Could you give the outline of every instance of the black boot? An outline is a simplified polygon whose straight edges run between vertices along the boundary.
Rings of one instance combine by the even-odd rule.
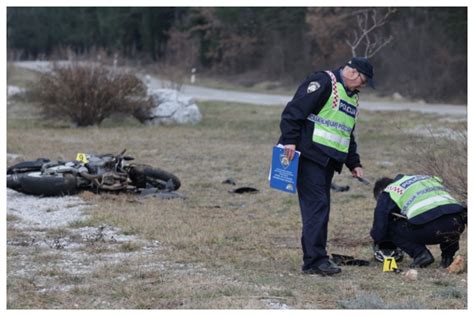
[[[440,267],[445,268],[449,267],[453,261],[454,260],[452,256],[442,256],[441,260]]]
[[[432,263],[434,262],[434,258],[431,253],[428,249],[426,249],[420,254],[414,258],[412,264],[409,266],[412,268],[423,268],[428,266]]]
[[[330,260],[327,260],[319,265],[319,266],[304,270],[303,271],[304,274],[319,274],[324,276],[329,275],[333,275],[341,272],[341,271],[340,267]]]

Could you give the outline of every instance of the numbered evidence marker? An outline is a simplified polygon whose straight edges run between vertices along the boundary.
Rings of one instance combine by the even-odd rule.
[[[383,272],[388,272],[397,271],[398,269],[398,267],[396,261],[394,257],[386,257],[384,258],[383,267]]]
[[[76,157],[76,160],[79,161],[83,162],[84,163],[88,163],[87,155],[83,153],[78,153]]]

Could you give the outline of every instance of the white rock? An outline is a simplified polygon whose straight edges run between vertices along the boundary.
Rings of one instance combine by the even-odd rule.
[[[181,95],[178,91],[169,89],[157,89],[149,91],[149,96],[151,97],[152,101],[155,106],[151,112],[151,117],[145,123],[149,125],[170,124],[196,124],[202,120],[202,116],[197,105],[195,103],[192,98]]]
[[[173,115],[173,117],[178,124],[185,124],[187,123],[196,124],[201,121],[202,117],[202,116],[197,105],[195,104],[191,104],[193,105],[188,106],[181,111],[177,112]]]
[[[170,101],[164,101],[157,106],[153,108],[152,112],[152,116],[155,117],[170,117],[178,111],[179,107],[179,106],[176,102]]]

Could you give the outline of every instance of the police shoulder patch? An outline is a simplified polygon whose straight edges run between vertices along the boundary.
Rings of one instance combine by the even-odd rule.
[[[307,88],[307,93],[311,93],[315,91],[320,88],[320,84],[318,82],[314,81],[310,82]]]

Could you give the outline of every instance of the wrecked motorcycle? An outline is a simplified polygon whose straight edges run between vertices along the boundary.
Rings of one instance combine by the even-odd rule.
[[[108,154],[99,155],[79,153],[74,161],[52,161],[44,158],[40,158],[34,161],[27,161],[19,163],[7,168],[7,187],[26,194],[48,196],[72,195],[84,190],[88,190],[95,193],[106,192],[134,192],[139,193],[142,189],[169,192],[178,190],[181,184],[180,180],[173,174],[166,171],[143,164],[131,163],[133,157],[124,155],[126,150],[123,150],[119,155]]]

